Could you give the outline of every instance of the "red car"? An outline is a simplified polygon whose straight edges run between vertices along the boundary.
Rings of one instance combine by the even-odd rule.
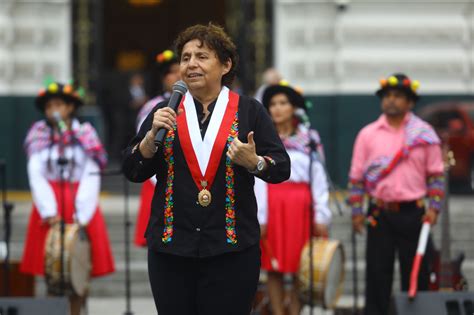
[[[419,115],[433,126],[441,137],[443,141],[449,145],[449,149],[453,152],[455,163],[450,169],[449,175],[451,183],[460,183],[471,192],[474,192],[474,102],[452,101],[451,102],[435,103],[427,106],[420,110]]]

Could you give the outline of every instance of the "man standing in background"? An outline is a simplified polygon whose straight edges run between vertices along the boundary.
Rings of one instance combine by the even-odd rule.
[[[388,313],[392,287],[395,253],[398,253],[401,276],[401,287],[404,292],[408,290],[410,273],[422,224],[425,220],[434,225],[441,207],[441,202],[444,195],[443,161],[439,139],[432,127],[410,112],[419,98],[417,91],[419,85],[418,81],[413,81],[404,74],[396,74],[380,81],[380,88],[375,94],[381,98],[382,114],[379,119],[365,127],[359,133],[354,144],[350,175],[350,191],[349,202],[351,206],[353,227],[359,234],[367,221],[368,228],[366,256],[366,292],[365,315],[383,315]],[[423,259],[417,288],[425,291],[428,287],[428,261]],[[367,215],[362,210],[363,198],[366,193],[370,197]],[[426,196],[429,200],[426,210],[424,200]]]

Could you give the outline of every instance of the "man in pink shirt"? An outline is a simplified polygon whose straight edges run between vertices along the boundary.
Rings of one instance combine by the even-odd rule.
[[[392,285],[395,254],[398,253],[401,276],[401,285],[403,292],[408,290],[411,268],[416,249],[419,234],[423,220],[427,220],[434,225],[441,207],[441,202],[444,195],[443,161],[439,139],[431,126],[414,115],[411,111],[419,97],[417,91],[419,85],[418,81],[413,81],[404,74],[396,74],[380,81],[380,88],[375,94],[381,98],[382,114],[379,119],[363,128],[359,133],[354,144],[350,175],[350,193],[349,202],[352,208],[353,229],[360,234],[367,223],[366,280],[366,290],[365,315],[383,315],[388,313]],[[419,290],[426,290],[428,286],[428,268],[426,258],[422,264],[418,286]],[[365,194],[369,198],[368,214],[364,215],[362,208]],[[426,196],[428,200],[426,211],[424,200]]]

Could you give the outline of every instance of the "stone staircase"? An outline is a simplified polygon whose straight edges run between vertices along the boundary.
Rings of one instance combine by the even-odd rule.
[[[114,274],[102,278],[94,279],[92,283],[91,297],[110,297],[119,298],[125,296],[124,230],[124,200],[123,195],[114,193],[105,193],[101,199],[101,204],[108,227],[117,269]],[[474,196],[452,196],[450,201],[451,213],[452,254],[458,251],[464,251],[466,259],[462,269],[472,287],[474,283],[474,210]],[[351,243],[350,232],[350,218],[345,208],[343,217],[335,213],[331,233],[332,238],[342,241],[346,254],[344,294],[339,304],[341,308],[350,308],[352,304],[352,293],[353,289],[352,276]],[[148,282],[146,255],[146,250],[131,245],[131,264],[132,298],[151,298],[151,293]],[[30,211],[31,203],[27,197],[22,199],[14,201],[15,207],[13,214],[13,231],[11,247],[11,255],[13,260],[19,260],[22,256],[24,237]],[[357,265],[359,284],[359,295],[364,293],[364,265],[365,235],[357,236]],[[134,223],[138,206],[138,194],[133,194],[130,198],[130,216],[132,223],[129,236],[133,239]],[[41,278],[37,278],[37,295],[45,295],[44,283]],[[434,237],[436,245],[440,245],[440,229],[437,225],[434,229]],[[395,275],[394,290],[399,290],[399,276]],[[139,186],[132,184],[131,190],[135,192],[139,191]],[[363,304],[363,297],[359,296],[359,305]]]

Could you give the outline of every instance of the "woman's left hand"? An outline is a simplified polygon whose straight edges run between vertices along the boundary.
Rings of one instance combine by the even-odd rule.
[[[326,225],[322,224],[316,224],[315,222],[313,229],[314,236],[324,238],[328,238],[329,236],[328,228]]]
[[[231,159],[232,162],[246,168],[251,171],[255,170],[259,159],[256,153],[256,148],[254,140],[254,132],[252,131],[247,135],[248,143],[244,143],[240,141],[237,136],[231,144],[227,152],[227,156]]]

